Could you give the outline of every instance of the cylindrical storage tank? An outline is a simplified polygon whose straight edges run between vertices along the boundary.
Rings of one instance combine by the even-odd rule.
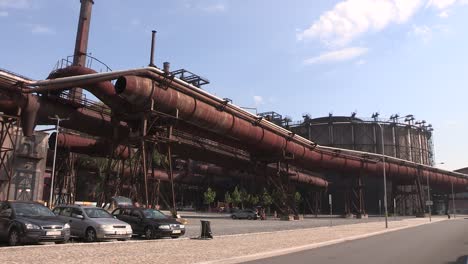
[[[433,148],[430,141],[432,135],[430,131],[422,127],[395,122],[384,122],[353,117],[335,116],[329,116],[318,118],[305,120],[302,122],[291,126],[290,129],[297,134],[310,140],[320,145],[381,154],[382,152],[382,147],[381,126],[385,133],[383,138],[386,155],[426,165],[432,165]]]

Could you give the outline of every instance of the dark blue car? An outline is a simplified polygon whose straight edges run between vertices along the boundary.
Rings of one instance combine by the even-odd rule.
[[[9,201],[5,202],[0,202],[0,241],[7,242],[11,247],[25,243],[51,242],[60,243],[65,243],[69,240],[70,234],[70,225],[65,221],[61,220],[50,210],[46,207],[38,203],[26,201]]]

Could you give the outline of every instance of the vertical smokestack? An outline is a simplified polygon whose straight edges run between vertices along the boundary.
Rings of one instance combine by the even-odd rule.
[[[149,66],[155,67],[154,60],[155,41],[156,32],[154,29],[152,32],[151,52],[150,57],[150,62]]]
[[[78,24],[77,32],[73,62],[73,66],[86,66],[86,58],[90,25],[92,9],[94,2],[93,0],[80,0],[81,4],[79,19]],[[70,96],[72,100],[80,100],[82,97],[82,88],[75,88],[70,91]]]
[[[167,74],[171,73],[170,72],[170,63],[168,62],[164,62],[163,65],[163,71]]]

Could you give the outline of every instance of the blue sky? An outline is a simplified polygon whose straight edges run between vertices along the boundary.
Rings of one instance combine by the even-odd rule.
[[[158,32],[156,59],[159,66],[165,61],[170,61],[172,69],[185,68],[208,78],[211,82],[205,89],[221,97],[231,98],[237,105],[258,108],[259,112],[272,110],[299,120],[303,113],[309,113],[312,117],[323,116],[331,112],[336,115],[348,115],[355,110],[361,117],[370,117],[376,110],[384,118],[396,113],[401,115],[414,114],[417,119],[425,120],[433,125],[436,161],[446,163],[440,167],[452,169],[468,166],[468,160],[464,155],[468,146],[464,131],[468,131],[466,102],[468,74],[468,38],[466,27],[468,16],[468,0],[348,0],[344,1],[314,0],[269,1],[265,0],[197,0],[152,1],[95,0],[88,52],[107,63],[113,70],[147,66],[149,58],[150,31],[155,28]],[[0,67],[37,79],[45,78],[59,59],[73,53],[80,0],[0,0],[0,30],[1,34]]]

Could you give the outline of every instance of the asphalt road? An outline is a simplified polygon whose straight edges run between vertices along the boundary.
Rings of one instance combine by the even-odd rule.
[[[346,242],[334,245],[266,259],[249,262],[250,264],[311,263],[319,263],[323,264],[332,263],[362,264],[363,263],[387,263],[392,264],[396,263],[433,264],[449,264],[468,263],[468,218],[441,222],[402,230],[353,241]]]
[[[197,218],[192,218],[188,219],[188,223],[186,226],[186,237],[195,237],[200,235],[200,220],[209,220],[211,223],[211,228],[214,236],[221,235],[244,234],[262,232],[269,232],[285,230],[292,230],[297,229],[312,228],[330,225],[330,218],[326,217],[320,217],[318,218],[313,217],[298,221],[291,221],[269,220],[264,221],[258,220],[234,220],[227,218],[223,219]],[[333,218],[332,223],[333,226],[359,223],[378,222],[384,222],[384,217],[370,217],[367,219],[355,219]],[[407,218],[414,218],[412,217],[390,217],[389,221],[399,220]]]

